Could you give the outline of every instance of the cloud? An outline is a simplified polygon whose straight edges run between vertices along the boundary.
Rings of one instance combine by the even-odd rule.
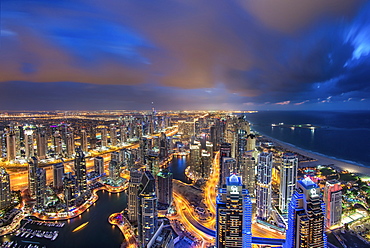
[[[290,102],[292,106],[307,105],[319,102],[317,98],[325,99],[332,95],[331,102],[346,100],[340,94],[356,99],[362,99],[370,93],[369,53],[370,49],[369,13],[370,5],[359,1],[331,0],[304,0],[296,2],[290,0],[232,1],[213,0],[211,4],[206,1],[163,0],[159,1],[89,1],[85,0],[67,1],[44,1],[4,0],[2,4],[2,31],[0,65],[0,81],[8,84],[21,85],[13,82],[25,82],[46,83],[76,82],[68,85],[93,94],[94,90],[104,91],[104,86],[116,85],[126,98],[131,98],[126,92],[135,92],[138,102],[144,100],[146,95],[137,93],[150,88],[154,98],[165,97],[164,92],[177,93],[183,104],[187,103],[186,98],[194,97],[201,104],[208,107],[206,100],[210,101],[206,94],[229,105],[242,106],[244,102],[256,104]],[[44,86],[29,83],[35,87],[45,90]],[[90,89],[82,87],[79,83],[85,83]],[[178,100],[171,96],[172,102]]]
[[[278,102],[274,104],[276,105],[286,105],[290,104],[290,101],[282,101],[284,102]]]

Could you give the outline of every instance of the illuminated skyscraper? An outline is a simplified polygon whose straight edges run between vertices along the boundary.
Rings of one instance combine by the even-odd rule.
[[[288,223],[288,229],[286,235],[286,241],[284,248],[327,248],[327,243],[325,231],[325,205],[320,196],[320,189],[309,177],[298,181],[290,203],[289,202]]]
[[[10,183],[10,179],[9,175],[6,171],[4,167],[0,167],[0,208],[4,208],[8,206],[11,202],[11,196]]]
[[[158,202],[169,206],[172,204],[173,197],[172,199],[173,186],[172,183],[173,175],[168,169],[165,169],[158,173],[157,178],[157,184],[158,186],[157,190]]]
[[[15,134],[13,130],[10,130],[7,134],[6,140],[7,152],[7,160],[10,161],[14,160],[16,157],[16,138]]]
[[[45,207],[44,206],[46,197],[46,171],[42,168],[37,168],[36,171],[35,175],[36,175],[35,185],[36,199],[36,208],[40,209]]]
[[[117,130],[115,126],[113,124],[110,129],[110,142],[111,146],[117,146]]]
[[[80,193],[80,195],[86,192],[87,188],[86,168],[85,156],[84,155],[81,149],[76,149],[76,154],[74,162],[74,166],[76,178],[77,188]]]
[[[256,200],[257,206],[257,217],[263,220],[267,220],[270,216],[271,210],[271,197],[272,199],[271,190],[272,165],[273,159],[272,153],[263,152],[258,155],[257,174]]]
[[[56,188],[61,188],[63,185],[64,167],[64,164],[62,163],[58,163],[53,165],[53,186]]]
[[[220,145],[220,163],[219,188],[223,187],[221,186],[226,183],[226,178],[224,177],[223,170],[224,172],[223,163],[223,158],[228,157],[226,158],[230,158],[231,156],[231,144],[227,143],[224,143]],[[228,174],[227,177],[231,175],[229,174]]]
[[[222,171],[220,171],[220,174],[222,174],[220,184],[223,188],[226,183],[227,178],[232,174],[235,173],[239,175],[239,171],[240,172],[238,169],[236,160],[233,158],[223,157],[221,165]]]
[[[36,195],[36,170],[38,167],[38,161],[36,157],[33,157],[29,160],[28,165],[28,187],[30,196],[33,197]]]
[[[139,189],[139,208],[138,212],[139,216],[138,221],[138,227],[139,239],[141,243],[142,247],[147,247],[146,246],[153,236],[156,231],[158,227],[157,214],[157,200],[156,193],[155,180],[153,176],[149,171],[145,171],[141,179],[141,183]]]
[[[36,136],[37,150],[37,157],[41,160],[46,158],[47,146],[47,140],[45,131],[40,128],[39,128]]]
[[[29,129],[28,129],[24,131],[24,137],[25,137],[24,141],[25,149],[25,154],[27,160],[35,155],[34,150],[33,142],[34,142],[33,134],[33,130]]]
[[[72,154],[73,156],[75,150],[74,137],[73,133],[67,133],[66,136],[66,153],[67,157],[72,157]]]
[[[115,160],[111,160],[109,164],[109,176],[115,183],[120,177],[120,167],[117,161]]]
[[[329,228],[334,225],[340,225],[341,223],[342,209],[342,188],[340,182],[336,180],[330,180],[332,181],[327,181],[324,190],[324,200],[326,207],[326,227]]]
[[[216,232],[216,248],[247,248],[252,247],[252,234],[251,230],[252,216],[252,204],[247,191],[242,183],[241,178],[235,175],[231,175],[227,179],[225,188],[220,188],[217,198],[217,212],[216,221],[217,225]]]
[[[94,171],[99,175],[105,174],[104,173],[104,158],[99,156],[94,158]]]
[[[107,129],[105,128],[104,127],[101,131],[101,147],[107,147],[108,143],[107,134]]]
[[[61,157],[62,155],[62,144],[63,146],[62,138],[59,132],[60,131],[56,131],[53,135],[53,139],[54,151],[57,156],[57,157]]]
[[[297,177],[298,159],[296,155],[291,153],[285,153],[282,158],[282,162],[280,172],[280,184],[279,203],[279,207],[282,213],[287,213],[288,211],[288,205],[291,200],[292,195],[295,189],[295,188]]]
[[[254,197],[255,193],[256,181],[255,169],[256,165],[255,160],[251,153],[252,152],[245,152],[241,159],[241,164],[240,164],[242,175],[243,184],[246,188],[251,196],[253,195]]]
[[[81,139],[80,143],[81,141],[81,150],[84,152],[88,152],[88,143],[87,134],[86,130],[81,130],[81,134],[80,135]]]
[[[64,174],[63,180],[63,184],[64,198],[66,206],[66,210],[68,210],[68,208],[73,206],[75,202],[76,196],[76,181],[75,176],[73,176],[71,172],[67,172],[69,173]]]
[[[138,219],[139,201],[138,195],[139,193],[139,187],[141,183],[142,172],[141,172],[136,169],[131,169],[130,172],[130,176],[128,192],[128,213],[129,221],[132,223],[137,223]]]

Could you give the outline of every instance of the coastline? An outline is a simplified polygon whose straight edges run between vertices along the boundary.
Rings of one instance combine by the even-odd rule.
[[[263,134],[261,136],[286,149],[291,151],[308,157],[314,159],[314,161],[299,163],[299,167],[315,167],[319,165],[325,165],[333,167],[335,169],[340,170],[347,171],[351,173],[359,174],[367,176],[370,176],[370,168],[352,163],[343,161],[336,159],[328,157],[324,155],[317,154],[292,145]]]

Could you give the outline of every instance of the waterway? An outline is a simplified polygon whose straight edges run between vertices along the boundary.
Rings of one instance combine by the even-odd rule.
[[[93,248],[97,247],[102,248],[119,248],[123,241],[123,236],[119,229],[113,226],[108,223],[108,217],[113,213],[119,212],[127,207],[127,196],[125,193],[115,194],[102,191],[98,191],[99,200],[85,212],[78,217],[64,222],[67,224],[62,228],[50,227],[27,224],[25,228],[30,228],[40,230],[52,231],[57,230],[59,231],[59,235],[55,241],[48,240],[48,239],[35,237],[31,238],[23,238],[13,235],[8,235],[0,238],[1,243],[11,240],[17,241],[22,247],[27,247],[30,243],[27,242],[36,242],[39,247],[56,248]],[[184,173],[187,166],[185,156],[179,156],[174,158],[170,165],[171,172],[173,173],[174,178],[187,183],[191,182],[186,177]],[[76,232],[71,232],[77,227],[86,222],[89,223],[83,228]]]

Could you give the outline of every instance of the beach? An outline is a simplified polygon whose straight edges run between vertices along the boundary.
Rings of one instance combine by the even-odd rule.
[[[370,168],[342,161],[321,155],[311,152],[305,150],[294,146],[271,137],[266,135],[262,135],[265,139],[269,140],[274,143],[274,145],[280,146],[285,149],[304,156],[314,159],[314,161],[306,162],[300,162],[299,165],[301,167],[314,167],[320,165],[325,165],[330,166],[338,170],[345,170],[352,173],[360,174],[370,176]]]

